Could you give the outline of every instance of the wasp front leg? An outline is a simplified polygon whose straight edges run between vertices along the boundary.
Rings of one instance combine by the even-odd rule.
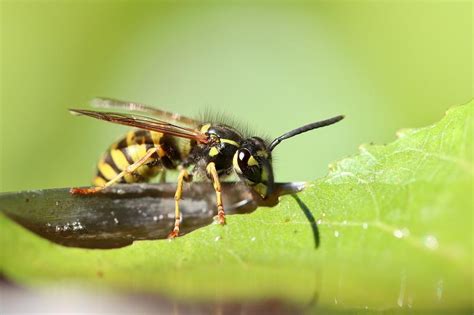
[[[179,201],[181,200],[182,196],[183,187],[184,181],[189,181],[191,180],[191,176],[189,174],[186,169],[182,169],[179,174],[177,182],[177,186],[174,198],[175,200],[175,218],[174,227],[172,231],[168,236],[168,239],[172,239],[178,236],[179,234],[179,227],[181,220],[181,213],[179,207]]]
[[[221,186],[217,170],[216,169],[215,164],[216,163],[212,162],[207,165],[206,170],[208,174],[209,174],[212,180],[214,189],[216,193],[217,208],[218,210],[217,216],[213,218],[218,222],[218,223],[224,225],[225,223],[225,213],[222,200]]]
[[[144,156],[134,163],[130,165],[124,170],[122,171],[102,186],[99,186],[87,188],[71,188],[69,193],[76,194],[92,194],[100,191],[112,185],[118,181],[127,174],[131,174],[141,166],[145,164],[150,158],[158,149],[155,147],[148,150]]]

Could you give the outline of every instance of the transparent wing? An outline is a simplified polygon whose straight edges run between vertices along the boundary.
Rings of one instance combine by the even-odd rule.
[[[112,112],[103,112],[88,110],[74,109],[70,109],[70,112],[75,115],[83,115],[117,124],[125,125],[142,129],[159,132],[175,136],[189,139],[193,139],[204,144],[208,142],[208,137],[203,133],[196,129],[178,126],[164,121],[140,115],[125,114]]]
[[[196,127],[200,125],[200,122],[194,119],[174,113],[169,112],[155,108],[154,107],[139,103],[119,100],[110,98],[98,97],[90,101],[92,106],[98,108],[121,109],[131,111],[147,113],[167,121],[172,121],[176,122],[190,126]]]

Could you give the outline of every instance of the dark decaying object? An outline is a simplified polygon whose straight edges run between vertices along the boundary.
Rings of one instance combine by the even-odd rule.
[[[137,240],[165,239],[174,225],[175,183],[164,183],[160,184],[130,184],[116,185],[94,195],[71,195],[68,188],[29,191],[0,194],[0,211],[21,225],[35,233],[51,241],[67,246],[90,248],[114,248],[126,246]],[[208,182],[190,183],[186,190],[186,197],[180,203],[183,218],[181,231],[184,234],[211,223],[216,212],[214,188]],[[304,189],[304,183],[277,183],[273,194],[265,200],[250,190],[244,183],[222,183],[224,205],[229,214],[248,213],[260,206],[275,206],[281,195],[295,193]]]

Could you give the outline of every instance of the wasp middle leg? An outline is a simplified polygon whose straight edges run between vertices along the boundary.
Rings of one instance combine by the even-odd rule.
[[[179,201],[181,200],[182,196],[183,187],[184,181],[189,181],[191,180],[191,176],[189,174],[186,169],[181,169],[180,173],[179,174],[177,182],[177,186],[174,198],[175,200],[175,220],[174,227],[172,231],[168,236],[168,239],[172,239],[178,236],[179,234],[179,226],[181,219],[181,213],[179,207]]]
[[[218,210],[217,216],[213,218],[220,224],[224,225],[225,223],[225,213],[222,200],[221,186],[217,170],[214,162],[212,162],[207,165],[206,170],[207,172],[211,177],[213,184],[214,189],[216,193],[217,208]]]

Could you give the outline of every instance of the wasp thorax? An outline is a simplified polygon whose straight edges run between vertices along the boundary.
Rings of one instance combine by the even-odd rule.
[[[206,124],[201,127],[201,132],[205,133],[209,140],[209,142],[201,147],[198,156],[204,157],[206,165],[211,162],[215,163],[218,174],[225,174],[232,171],[232,157],[240,145],[243,137],[234,129],[225,125],[216,125]]]
[[[236,172],[239,176],[242,179],[258,193],[265,199],[271,192],[273,185],[273,173],[271,161],[271,156],[264,141],[260,138],[256,137],[252,137],[243,141],[242,145],[235,153],[233,161],[233,166]]]

